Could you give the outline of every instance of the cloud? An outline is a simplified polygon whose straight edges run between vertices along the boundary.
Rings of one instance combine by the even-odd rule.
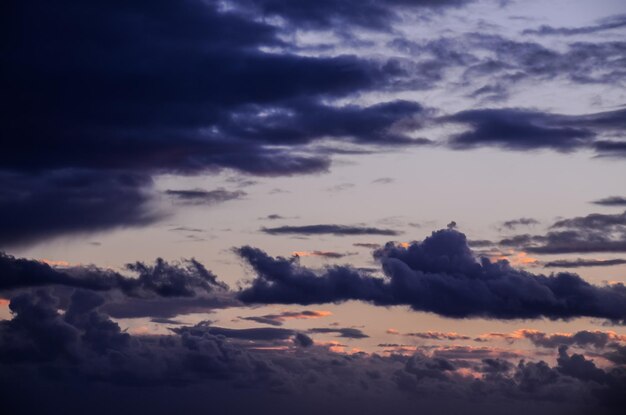
[[[284,322],[293,319],[297,319],[302,320],[322,318],[332,315],[332,313],[328,311],[308,310],[301,310],[303,311],[295,312],[286,311],[278,314],[269,314],[261,316],[255,316],[242,318],[240,319],[252,321],[264,324],[268,324],[276,326],[282,326]]]
[[[301,266],[296,258],[271,257],[262,251],[251,247],[238,248],[237,252],[252,268],[257,276],[237,296],[245,303],[321,304],[358,300],[384,306],[393,305],[409,305],[413,310],[431,312],[450,317],[481,317],[506,319],[547,317],[553,319],[587,316],[618,320],[626,319],[626,288],[621,284],[598,286],[588,283],[576,274],[562,273],[547,276],[514,269],[505,261],[492,262],[486,258],[476,259],[468,246],[466,236],[452,228],[434,232],[422,242],[413,242],[405,247],[389,243],[375,253],[381,263],[385,278],[371,276],[349,266],[330,266],[318,271]]]
[[[442,9],[461,6],[470,2],[472,0],[445,0],[441,1],[429,0],[387,0],[364,4],[356,0],[327,0],[313,4],[305,2],[294,3],[287,0],[236,0],[235,4],[267,17],[280,17],[288,24],[300,28],[318,30],[328,29],[342,31],[346,25],[360,27],[372,30],[392,30],[391,24],[400,17],[401,11],[408,9]]]
[[[16,246],[65,235],[88,234],[99,231],[125,227],[136,227],[151,224],[166,216],[166,212],[158,210],[153,204],[151,195],[152,179],[141,174],[125,173],[102,174],[98,172],[79,170],[65,170],[56,172],[30,174],[26,175],[0,172],[0,227],[4,230],[0,235],[0,246]]]
[[[379,103],[369,106],[349,105],[335,106],[319,103],[314,100],[301,98],[287,102],[287,105],[248,105],[231,113],[219,122],[220,133],[226,137],[238,137],[248,141],[279,145],[307,144],[319,139],[330,138],[356,144],[388,146],[426,145],[432,143],[426,139],[412,138],[409,134],[421,125],[430,113],[416,102],[400,100]]]
[[[135,276],[127,276],[111,270],[98,268],[94,266],[74,266],[58,268],[53,267],[44,262],[14,257],[0,252],[0,290],[11,290],[43,286],[51,286],[55,285],[101,291],[119,290],[127,296],[139,298],[170,297],[193,297],[201,293],[210,293],[214,291],[228,291],[228,286],[217,280],[216,276],[194,259],[186,260],[179,263],[171,263],[159,258],[151,265],[140,262],[131,263],[126,265],[126,270],[131,272]]]
[[[584,216],[559,220],[552,224],[548,233],[544,235],[533,235],[527,234],[517,235],[501,240],[500,244],[506,246],[513,246],[532,253],[541,254],[582,253],[607,252],[626,252],[626,212],[618,214],[604,214],[594,213]]]
[[[550,334],[534,330],[520,330],[514,333],[514,337],[522,337],[530,340],[536,346],[548,348],[555,348],[561,346],[574,346],[585,347],[592,346],[596,348],[605,348],[609,343],[618,341],[621,342],[626,342],[626,336],[621,336],[613,332],[592,331],[584,330],[573,333],[564,333]]]
[[[373,243],[354,243],[353,246],[358,247],[360,247],[370,249],[377,249],[381,247],[381,244]]]
[[[615,196],[611,196],[609,197],[593,201],[591,203],[604,206],[626,206],[626,197]]]
[[[260,341],[267,342],[290,339],[295,333],[292,329],[272,328],[260,328],[238,329],[232,329],[213,326],[208,322],[202,322],[190,327],[169,328],[172,332],[179,334],[192,333],[206,334],[241,340]]]
[[[357,253],[350,252],[344,253],[329,251],[294,251],[291,255],[302,257],[310,257],[310,256],[326,258],[331,259],[337,259],[349,256],[355,255]]]
[[[379,184],[383,185],[386,184],[390,184],[394,182],[395,180],[395,179],[387,177],[383,177],[376,179],[371,182],[373,184]]]
[[[206,407],[207,402],[198,397],[207,397],[240,413],[267,408],[267,394],[272,393],[271,408],[278,413],[287,401],[301,407],[304,400],[314,413],[321,409],[328,413],[342,413],[343,409],[335,404],[349,398],[351,407],[365,413],[372,405],[399,408],[400,413],[410,413],[418,403],[434,414],[443,408],[479,410],[483,413],[499,413],[502,405],[510,410],[534,408],[540,413],[554,413],[555,408],[602,411],[623,406],[624,372],[613,367],[602,369],[582,355],[568,353],[567,348],[560,348],[556,366],[542,362],[516,361],[519,357],[488,348],[446,347],[437,349],[430,354],[419,350],[410,355],[344,354],[332,351],[330,347],[318,346],[305,334],[279,328],[234,329],[214,326],[206,321],[193,326],[172,328],[168,335],[141,335],[127,333],[100,311],[106,298],[91,291],[76,290],[64,306],[45,289],[16,295],[11,300],[12,320],[0,321],[0,367],[6,408],[18,406],[20,412],[46,407],[55,402],[60,394],[43,392],[60,388],[69,413],[79,413],[71,408],[84,408],[83,401],[98,402],[99,414],[108,412],[137,404],[147,409],[154,403],[154,413],[163,413],[163,395],[170,404],[184,403],[187,408]],[[104,399],[100,392],[114,386],[116,399]],[[232,406],[241,399],[242,390],[248,403],[242,407]],[[330,399],[329,408],[315,406]],[[475,398],[478,392],[482,398],[477,402]],[[257,401],[257,394],[266,398]]]
[[[452,341],[457,340],[470,340],[471,337],[452,332],[447,333],[443,332],[439,332],[427,331],[429,332],[424,332],[406,333],[402,335],[406,336],[415,337],[422,339],[429,340],[448,340]]]
[[[261,218],[258,219],[269,220],[278,220],[287,219],[287,218],[281,215],[277,214],[270,214],[265,217]]]
[[[497,102],[511,96],[520,88],[535,87],[539,84],[543,85],[564,80],[579,85],[613,85],[623,78],[624,41],[583,41],[571,42],[561,48],[557,48],[524,39],[503,36],[495,33],[487,33],[483,31],[468,32],[456,36],[448,35],[414,41],[401,36],[387,43],[388,47],[404,57],[393,62],[406,72],[393,82],[398,87],[428,90],[443,84],[457,81],[462,85],[471,89],[469,97],[485,102]],[[532,114],[539,111],[511,108],[500,108],[511,114],[530,116],[518,124],[529,132],[533,130],[552,139],[557,139],[559,131],[546,131],[538,118],[530,120]],[[507,127],[508,139],[514,138]],[[452,72],[459,73],[458,77],[451,77]],[[555,143],[546,143],[546,147],[551,147]],[[620,122],[615,113],[614,121]],[[563,126],[569,123],[562,119]],[[529,126],[526,121],[533,121]],[[485,127],[481,132],[488,132]]]
[[[359,329],[353,328],[312,328],[306,332],[313,334],[319,333],[324,334],[330,333],[337,334],[337,337],[356,339],[368,338],[369,336]]]
[[[616,15],[600,20],[597,24],[586,26],[569,28],[565,27],[554,27],[546,25],[543,25],[537,29],[525,29],[522,34],[529,35],[550,36],[554,35],[567,36],[587,34],[621,28],[626,26],[626,15]]]
[[[621,265],[626,264],[626,259],[611,259],[605,260],[587,259],[583,259],[579,258],[575,260],[558,260],[546,262],[543,267],[575,268],[582,267],[601,267],[608,266]]]
[[[518,219],[517,219],[506,221],[502,223],[502,226],[508,229],[514,229],[519,226],[523,226],[536,225],[540,223],[536,220],[532,218],[520,218]]]
[[[274,235],[283,234],[315,235],[324,234],[329,234],[337,236],[366,235],[379,235],[392,236],[399,235],[401,232],[389,229],[361,226],[354,226],[330,224],[321,224],[317,225],[289,226],[283,226],[271,228],[262,228],[261,231],[265,233]]]
[[[220,203],[231,200],[239,199],[246,196],[246,192],[240,191],[229,191],[222,188],[209,191],[201,189],[177,190],[166,190],[165,194],[174,198],[175,199],[187,204],[196,205],[208,205]]]
[[[563,152],[568,152],[578,148],[589,146],[594,136],[593,132],[588,128],[572,126],[567,117],[559,115],[515,109],[483,109],[463,111],[445,118],[446,121],[468,125],[471,129],[450,138],[450,144],[453,148],[464,149],[481,146],[496,146],[511,150],[531,150],[543,148],[548,148]]]
[[[3,77],[11,80],[3,91],[12,103],[0,116],[1,135],[12,138],[0,155],[0,226],[5,229],[0,240],[2,246],[32,243],[54,237],[104,231],[120,227],[150,225],[164,216],[152,210],[152,177],[163,173],[178,174],[214,173],[225,168],[257,176],[276,176],[327,172],[332,154],[305,148],[312,141],[332,139],[368,146],[397,146],[425,144],[428,140],[414,139],[408,134],[425,113],[422,106],[414,102],[394,101],[367,106],[330,104],[334,99],[386,85],[399,71],[377,60],[352,56],[305,56],[290,52],[280,28],[234,8],[222,8],[219,2],[157,0],[149,5],[135,1],[124,5],[95,0],[87,7],[65,0],[53,7],[47,2],[39,0],[10,9],[18,24],[6,25],[6,35],[17,42],[4,56]],[[207,194],[205,199],[212,201],[237,196],[236,192]],[[26,36],[22,31],[25,24],[32,28]]]

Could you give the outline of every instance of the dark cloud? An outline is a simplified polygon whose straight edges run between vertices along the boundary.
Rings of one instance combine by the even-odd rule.
[[[593,201],[592,203],[599,205],[606,206],[626,206],[626,197],[615,196],[612,196]]]
[[[355,226],[328,224],[321,224],[319,225],[285,226],[270,228],[262,228],[261,231],[265,233],[274,235],[283,234],[315,235],[324,234],[331,234],[337,236],[362,235],[376,235],[395,236],[400,234],[401,232],[389,229],[361,226]]]
[[[601,267],[608,266],[621,265],[626,264],[626,259],[611,259],[605,260],[583,259],[579,258],[575,260],[566,260],[568,259],[550,261],[545,263],[544,267],[576,268],[581,267]]]
[[[353,246],[357,247],[361,247],[371,249],[377,249],[381,247],[381,244],[373,243],[354,243]]]
[[[471,248],[480,248],[492,246],[495,244],[493,241],[487,240],[470,240],[469,239],[468,244]]]
[[[194,326],[190,327],[171,328],[170,330],[178,334],[190,333],[195,335],[207,333],[207,334],[240,340],[263,341],[269,342],[279,340],[285,340],[291,338],[296,333],[292,330],[279,328],[260,328],[238,329],[232,329],[213,326],[208,322],[201,322]]]
[[[357,0],[324,0],[316,2],[280,0],[237,0],[233,3],[247,9],[254,13],[258,13],[266,17],[281,17],[286,23],[295,27],[307,29],[333,29],[339,31],[345,30],[345,25],[377,30],[391,30],[391,23],[398,18],[402,10],[414,8],[435,9],[444,9],[450,7],[458,7],[470,2],[472,0],[387,0],[363,4]]]
[[[433,356],[435,356],[443,359],[462,360],[482,360],[490,358],[498,358],[509,359],[521,357],[520,354],[514,351],[493,349],[489,347],[452,346],[447,346],[445,347],[437,348],[433,350]]]
[[[475,54],[480,50],[483,55],[470,62],[464,69],[463,79],[468,82],[482,80],[486,82],[509,86],[522,84],[529,81],[540,81],[564,79],[579,84],[611,84],[625,75],[621,64],[624,58],[624,42],[617,41],[595,42],[571,42],[562,49],[551,48],[540,43],[523,40],[506,38],[495,34],[469,33],[457,39],[456,49],[470,51]]]
[[[87,6],[65,0],[53,6],[40,0],[11,6],[3,25],[4,36],[13,40],[3,53],[2,88],[9,104],[0,116],[0,133],[9,140],[0,154],[0,220],[2,245],[28,243],[55,236],[108,230],[116,227],[149,225],[161,217],[150,209],[151,177],[159,173],[190,174],[230,169],[254,175],[267,176],[319,173],[328,170],[331,152],[312,152],[301,147],[313,141],[330,138],[368,145],[396,146],[428,143],[407,135],[425,113],[419,103],[396,101],[367,106],[327,104],[331,99],[383,86],[400,72],[382,62],[350,56],[310,57],[290,53],[277,27],[245,13],[223,8],[219,2],[157,0],[148,5],[140,1],[121,2],[93,1]],[[215,194],[206,196],[211,200],[235,195]],[[279,48],[277,53],[263,52],[262,47]]]
[[[471,337],[451,332],[452,333],[436,332],[428,331],[430,332],[423,332],[407,333],[402,335],[428,340],[448,340],[452,341],[457,340],[471,340]]]
[[[0,292],[9,292],[44,286],[81,288],[106,293],[108,301],[100,308],[113,318],[136,318],[141,317],[172,318],[178,315],[196,313],[207,313],[217,309],[239,306],[240,302],[234,298],[234,293],[210,271],[194,259],[177,262],[168,262],[158,258],[153,265],[140,262],[128,264],[125,268],[131,275],[92,266],[71,266],[60,269],[38,261],[12,257],[0,252]]]
[[[518,219],[517,219],[506,221],[502,223],[502,226],[508,229],[514,229],[519,226],[523,226],[536,225],[540,223],[536,220],[532,218],[520,218]]]
[[[181,315],[214,313],[215,310],[241,306],[241,303],[235,299],[232,293],[219,290],[215,290],[210,293],[196,295],[192,297],[132,297],[114,298],[102,306],[101,310],[114,318],[151,318],[170,319]]]
[[[626,346],[620,346],[618,345],[614,350],[604,354],[604,357],[610,361],[620,365],[626,365]]]
[[[535,413],[548,414],[558,409],[566,412],[591,410],[595,413],[611,413],[611,408],[622,409],[625,374],[617,367],[602,369],[582,355],[568,353],[566,348],[559,349],[557,365],[553,367],[542,361],[510,363],[508,358],[493,357],[500,352],[482,348],[442,348],[431,354],[419,351],[410,356],[366,354],[347,355],[333,352],[327,347],[315,345],[309,336],[286,329],[273,328],[232,329],[214,326],[205,322],[194,326],[173,328],[170,335],[130,335],[100,311],[106,298],[89,291],[75,291],[61,314],[56,298],[45,290],[19,294],[11,299],[12,320],[0,321],[0,381],[5,399],[2,404],[13,413],[27,413],[56,404],[61,395],[66,413],[81,413],[88,402],[97,403],[96,414],[115,412],[135,405],[159,414],[169,412],[173,403],[194,410],[207,407],[207,402],[199,397],[209,397],[214,404],[226,405],[236,413],[248,413],[253,409],[285,414],[306,403],[305,413],[345,413],[346,408],[336,404],[346,399],[361,413],[374,414],[391,405],[401,413],[413,413],[416,404],[423,406],[427,414],[463,409],[483,413],[500,413],[502,408],[521,414],[531,407]],[[115,400],[100,394],[110,387]],[[473,369],[476,376],[463,375],[459,370]],[[318,405],[329,400],[329,407]],[[257,394],[267,398],[257,400]]]
[[[583,127],[574,127],[563,116],[515,109],[483,109],[479,110],[468,110],[446,117],[445,121],[466,124],[472,128],[468,131],[457,135],[451,138],[450,143],[453,148],[463,149],[481,146],[497,146],[512,150],[529,150],[541,148],[549,148],[559,151],[571,151],[577,148],[589,146],[594,135],[592,131]]]
[[[337,337],[356,339],[368,338],[369,336],[359,329],[353,328],[313,328],[308,330],[307,332],[313,334],[319,333],[322,334],[326,334],[330,333],[333,334],[337,334],[336,338]]]
[[[127,276],[111,270],[98,268],[94,266],[74,266],[57,269],[39,261],[14,257],[0,252],[0,290],[11,290],[41,286],[50,286],[55,285],[80,288],[99,291],[119,290],[129,297],[143,298],[164,297],[193,297],[200,293],[210,293],[214,291],[228,291],[228,286],[218,281],[216,276],[194,259],[188,260],[178,263],[169,263],[159,257],[152,266],[141,262],[130,263],[126,267],[134,276]]]
[[[604,348],[609,344],[619,340],[619,336],[612,332],[592,331],[585,330],[570,334],[562,334],[564,333],[553,334],[532,330],[522,330],[518,332],[523,338],[529,339],[535,346],[550,348],[554,348],[562,346],[572,346],[585,347],[592,346],[596,348]]]
[[[262,303],[311,304],[359,300],[381,305],[408,305],[417,311],[427,311],[450,317],[529,318],[544,316],[555,319],[585,316],[622,320],[626,319],[626,289],[623,284],[596,286],[585,281],[576,274],[562,273],[546,276],[512,268],[507,261],[492,262],[486,258],[476,259],[468,246],[465,235],[453,229],[436,231],[422,242],[415,242],[406,247],[389,243],[375,253],[380,261],[386,278],[373,277],[348,266],[333,266],[317,271],[301,266],[296,258],[271,257],[262,251],[251,247],[240,248],[236,251],[252,268],[257,276],[239,294],[239,298],[245,303]]]
[[[265,217],[259,219],[273,220],[277,220],[286,219],[286,218],[278,214],[270,214]]]
[[[303,347],[309,347],[313,345],[314,341],[308,336],[304,334],[300,333],[296,333],[294,340],[295,343]]]
[[[594,143],[594,147],[600,156],[609,157],[626,157],[626,141],[600,140]]]
[[[593,84],[610,86],[622,80],[624,76],[625,43],[621,41],[573,42],[557,49],[540,43],[483,32],[466,33],[458,36],[446,36],[416,41],[403,38],[397,38],[388,43],[389,47],[405,57],[392,61],[404,72],[393,81],[397,88],[429,89],[456,81],[462,86],[471,90],[469,97],[484,102],[497,102],[506,98],[519,88],[534,87],[539,83],[564,80],[576,84]],[[543,128],[537,128],[535,132],[549,134]],[[534,112],[508,108],[508,111]],[[531,132],[531,127],[526,126],[527,132]],[[461,74],[457,79],[453,73]]]
[[[264,324],[268,324],[276,326],[281,326],[285,321],[295,319],[315,319],[325,317],[331,315],[331,313],[326,311],[308,310],[304,310],[300,311],[287,311],[277,314],[269,314],[261,316],[255,316],[242,318],[240,319],[252,321]]]
[[[528,35],[537,35],[541,36],[558,35],[564,36],[579,35],[594,33],[609,30],[621,28],[626,26],[626,15],[616,15],[600,20],[597,24],[586,26],[570,28],[564,27],[554,27],[546,25],[543,25],[537,29],[528,29],[523,31],[523,34]]]
[[[111,5],[107,2],[91,2],[88,8],[67,1],[57,9],[42,1],[30,7],[14,6],[12,23],[6,27],[6,35],[17,40],[5,55],[4,76],[6,94],[15,98],[9,112],[3,112],[3,135],[13,137],[12,144],[1,153],[4,168],[25,171],[62,168],[127,169],[147,171],[188,172],[226,167],[261,175],[304,173],[326,169],[328,161],[320,158],[291,155],[286,151],[270,149],[232,136],[227,139],[210,130],[233,109],[242,105],[266,103],[305,95],[340,94],[371,85],[378,69],[353,57],[309,58],[286,54],[268,54],[258,51],[260,45],[280,45],[274,27],[249,20],[232,12],[220,11],[215,2],[161,0],[148,6],[140,2]]]
[[[430,113],[416,102],[398,100],[366,106],[349,105],[341,106],[332,106],[316,102],[309,99],[291,100],[286,106],[249,105],[237,111],[233,111],[226,119],[221,120],[219,126],[221,133],[227,137],[237,137],[253,142],[288,145],[305,144],[321,138],[333,138],[358,144],[384,145],[395,146],[430,144],[430,140],[412,138],[407,134],[421,126],[423,119]]]
[[[177,190],[166,190],[165,194],[185,203],[194,205],[215,204],[244,197],[246,193],[242,191],[229,191],[222,188],[208,191],[201,189]]]
[[[500,245],[517,247],[529,252],[540,254],[584,253],[605,252],[626,252],[626,212],[618,214],[603,214],[593,213],[585,216],[559,220],[552,224],[549,231],[544,235],[532,235],[528,234],[516,235],[500,241]]]
[[[151,202],[152,179],[141,174],[117,173],[106,174],[92,171],[63,170],[50,173],[38,173],[25,175],[14,173],[4,173],[0,171],[0,246],[11,246],[28,244],[43,239],[65,235],[86,234],[114,228],[143,226],[156,222],[165,216],[167,212],[159,211]]]
[[[348,256],[352,256],[357,253],[352,252],[340,253],[342,252],[324,251],[319,251],[296,251],[292,254],[301,257],[306,257],[310,256],[319,257],[330,259],[337,259],[342,258]]]
[[[63,285],[71,287],[87,288],[94,290],[109,290],[115,283],[115,277],[109,274],[95,270],[93,272],[82,275],[75,276],[63,271],[57,270],[45,263],[11,256],[4,253],[0,253],[0,289],[2,291],[29,287],[33,287],[51,285]]]
[[[395,179],[388,177],[382,177],[377,179],[376,179],[371,182],[373,184],[389,184],[394,182],[395,180]]]

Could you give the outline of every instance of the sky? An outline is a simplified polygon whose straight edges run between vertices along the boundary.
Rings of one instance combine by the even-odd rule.
[[[467,413],[622,414],[626,392],[626,4],[620,0],[380,0],[159,0],[27,1],[9,1],[2,10],[0,153],[0,396],[12,414],[61,413],[330,413]]]

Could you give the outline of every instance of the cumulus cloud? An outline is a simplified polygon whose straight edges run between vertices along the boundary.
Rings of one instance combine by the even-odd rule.
[[[330,266],[318,271],[301,266],[296,258],[271,257],[259,249],[248,247],[239,248],[237,252],[250,266],[257,276],[237,296],[245,303],[315,304],[358,300],[380,305],[409,305],[413,310],[431,312],[451,317],[481,317],[506,319],[548,317],[553,319],[586,316],[618,320],[626,319],[626,288],[621,284],[598,286],[590,284],[576,274],[562,273],[546,276],[512,268],[507,261],[492,262],[486,258],[477,259],[468,246],[465,235],[452,228],[434,232],[422,242],[415,242],[405,246],[389,243],[374,253],[382,265],[385,278],[367,275],[350,266]]]
[[[158,258],[153,265],[140,262],[131,263],[126,266],[127,274],[91,266],[76,266],[56,268],[43,262],[13,257],[0,252],[0,292],[10,293],[36,287],[79,288],[106,293],[108,301],[102,307],[103,311],[115,318],[132,318],[143,317],[170,318],[183,314],[210,312],[217,309],[241,305],[227,285],[219,281],[215,275],[194,259],[171,263]]]

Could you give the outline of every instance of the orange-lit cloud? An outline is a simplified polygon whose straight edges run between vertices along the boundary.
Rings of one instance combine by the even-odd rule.
[[[621,335],[613,331],[591,331],[587,330],[574,333],[564,333],[562,332],[548,333],[533,329],[520,329],[507,333],[503,333],[493,332],[480,335],[476,340],[503,340],[511,343],[522,340],[527,339],[537,345],[548,344],[566,343],[579,344],[594,344],[596,345],[611,342],[626,342],[626,335]]]
[[[143,326],[139,326],[133,327],[128,330],[131,334],[136,335],[147,335],[151,333],[151,331],[149,327],[145,325],[141,325]]]
[[[52,260],[44,258],[43,259],[39,259],[39,261],[52,267],[59,267],[61,268],[74,266],[81,265],[79,264],[73,264],[69,262],[62,260]]]
[[[333,312],[320,310],[304,310],[300,311],[286,311],[276,314],[269,314],[260,316],[240,317],[240,319],[254,321],[260,323],[274,325],[282,325],[283,322],[293,319],[302,320],[321,318],[331,316]]]
[[[506,253],[500,253],[500,255],[493,258],[495,260],[507,260],[511,265],[516,266],[520,266],[536,264],[539,262],[538,259],[528,256],[527,252],[510,250],[508,254]]]

